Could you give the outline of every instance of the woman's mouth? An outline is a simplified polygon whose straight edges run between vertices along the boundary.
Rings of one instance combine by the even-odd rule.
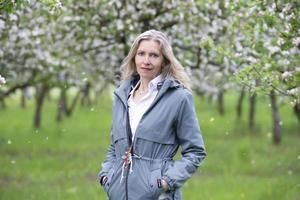
[[[142,67],[140,69],[148,71],[152,70],[152,68]]]

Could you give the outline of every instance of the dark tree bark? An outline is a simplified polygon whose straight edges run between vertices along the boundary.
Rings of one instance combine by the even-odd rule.
[[[13,86],[6,91],[2,93],[0,93],[0,100],[5,98],[16,91],[16,90],[25,88],[27,87],[36,85],[36,84],[44,82],[48,80],[51,76],[49,75],[42,77],[38,79],[32,80],[36,77],[35,76],[34,74],[31,79],[30,80],[30,81],[20,84],[17,84]]]
[[[256,105],[256,94],[252,94],[254,95],[251,95],[249,101],[250,105],[249,114],[249,128],[252,129],[255,127],[255,121]]]
[[[67,100],[66,99],[66,89],[63,87],[61,87],[60,90],[60,97],[58,103],[57,115],[56,119],[59,123],[61,121],[63,117],[66,113]]]
[[[220,115],[224,115],[224,91],[219,91],[218,96],[218,111]]]
[[[239,100],[238,98],[238,103],[236,109],[237,114],[237,118],[240,119],[242,115],[242,108],[243,108],[242,106],[245,94],[245,90],[244,87],[243,87],[240,93]]]
[[[279,144],[281,140],[281,132],[280,119],[278,106],[276,100],[275,92],[272,90],[270,94],[271,106],[272,110],[273,128],[273,140],[274,144]]]
[[[68,108],[67,106],[66,112],[66,116],[69,116],[67,117],[71,116],[71,115],[75,109],[76,105],[81,93],[80,90],[79,90],[73,100],[70,107]]]
[[[297,117],[299,122],[300,122],[300,102],[299,102],[295,104],[294,107],[294,112]]]
[[[22,108],[26,108],[26,93],[25,95],[26,91],[26,88],[24,88],[22,89],[21,100],[21,106]]]
[[[90,82],[87,82],[83,88],[82,89],[83,97],[82,95],[81,102],[81,106],[91,106],[90,91],[91,86]]]
[[[68,106],[67,95],[67,90],[65,88],[61,88],[61,92],[59,101],[58,102],[57,119],[58,123],[59,122],[64,118],[62,117],[70,117],[75,109],[76,105],[77,102],[80,96],[81,92],[80,90],[78,91],[76,95],[73,99],[71,104],[70,107]]]
[[[43,103],[48,90],[49,89],[47,85],[46,84],[42,84],[40,87],[36,87],[36,105],[34,117],[34,126],[35,128],[39,128],[41,124],[41,116]]]

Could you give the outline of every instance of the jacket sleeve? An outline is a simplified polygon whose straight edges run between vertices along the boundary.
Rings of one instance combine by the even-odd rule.
[[[102,168],[98,175],[99,182],[100,180],[101,182],[101,177],[105,176],[107,175],[109,170],[112,168],[115,161],[116,156],[115,155],[115,147],[112,140],[112,135],[111,137],[111,143],[108,149],[106,156],[106,158],[102,164]]]
[[[191,92],[185,92],[183,100],[180,105],[177,120],[175,123],[177,138],[181,146],[182,152],[182,158],[173,162],[172,164],[168,166],[167,171],[163,175],[162,179],[166,180],[168,183],[171,191],[182,186],[186,180],[188,180],[197,169],[200,165],[206,155],[204,144],[195,111],[193,99]]]

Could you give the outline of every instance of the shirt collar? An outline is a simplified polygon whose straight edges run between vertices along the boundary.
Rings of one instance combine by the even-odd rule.
[[[158,87],[157,87],[159,83],[163,81],[163,78],[161,74],[160,75],[151,80],[148,85],[148,89],[151,91],[159,90],[158,89]]]
[[[163,81],[163,77],[160,73],[160,75],[156,77],[149,82],[148,87],[149,91],[152,92],[158,90],[158,84],[159,84]],[[140,79],[138,82],[131,91],[130,93],[130,97],[133,93],[137,88],[140,84]]]

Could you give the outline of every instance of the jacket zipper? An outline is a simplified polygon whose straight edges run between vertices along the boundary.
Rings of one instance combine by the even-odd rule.
[[[132,163],[130,163],[127,168],[126,170],[125,183],[125,199],[128,200],[128,178],[129,174],[130,166]],[[128,107],[126,103],[125,105],[125,101],[124,103],[122,99],[116,92],[115,94],[121,101],[125,107],[126,111],[127,114],[128,112]],[[136,137],[134,137],[133,141],[128,141],[129,146],[131,146],[132,151],[133,149],[133,145],[136,139]],[[141,122],[144,117],[146,113],[148,113],[152,106],[153,102],[152,103],[150,106],[143,115],[140,121]],[[130,128],[130,124],[128,124],[129,122],[129,115],[128,113],[126,117],[128,118],[128,119],[126,123],[126,126]],[[128,136],[128,140],[130,140],[129,138]],[[155,99],[154,102],[156,103]]]

